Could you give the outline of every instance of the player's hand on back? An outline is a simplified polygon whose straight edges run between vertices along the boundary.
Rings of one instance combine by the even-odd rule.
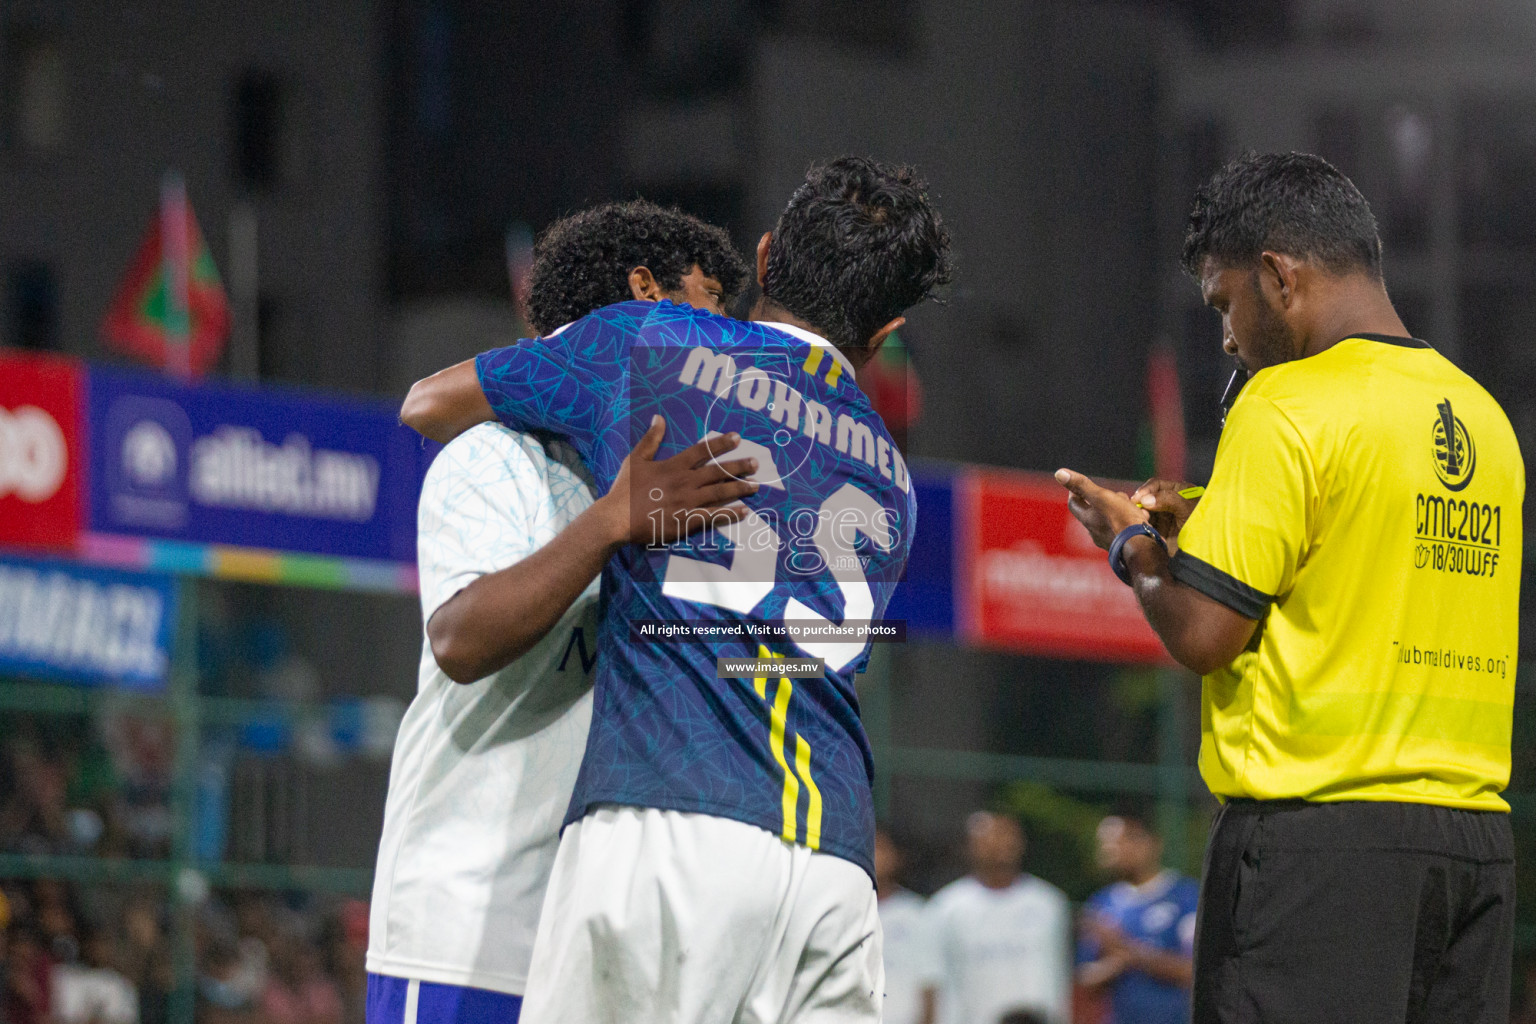
[[[1198,504],[1202,489],[1185,482],[1178,482],[1153,478],[1143,483],[1131,496],[1131,500],[1149,513],[1152,526],[1168,541],[1173,542]]]
[[[626,543],[655,545],[672,543],[707,527],[717,529],[738,521],[748,510],[739,500],[757,492],[758,484],[746,478],[758,470],[756,458],[725,460],[720,458],[737,448],[741,438],[735,433],[707,437],[672,457],[658,461],[655,456],[666,433],[666,420],[656,415],[646,433],[626,457],[611,489],[599,501],[604,504],[617,538]]]

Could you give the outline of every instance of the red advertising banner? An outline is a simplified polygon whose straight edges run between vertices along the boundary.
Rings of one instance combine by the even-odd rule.
[[[20,353],[0,355],[0,545],[73,550],[81,527],[83,452],[81,420],[82,365],[63,358]]]
[[[958,626],[962,640],[978,646],[1075,659],[1143,663],[1166,663],[1170,657],[1145,620],[1132,590],[1114,576],[1106,557],[1068,510],[1068,493],[1050,475],[968,468],[956,475],[957,580]]]

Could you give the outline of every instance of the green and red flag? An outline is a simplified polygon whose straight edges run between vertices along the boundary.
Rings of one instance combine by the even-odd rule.
[[[904,447],[908,429],[920,418],[922,411],[922,388],[908,350],[899,333],[893,332],[871,360],[859,372],[859,385],[869,397],[873,408],[882,418],[900,447]]]
[[[1186,481],[1187,444],[1180,386],[1174,351],[1169,343],[1161,341],[1153,346],[1149,354],[1146,379],[1148,400],[1147,417],[1143,422],[1138,445],[1138,471],[1141,475],[1176,481]]]
[[[179,179],[169,177],[162,191],[161,207],[102,323],[102,335],[110,348],[175,373],[202,375],[218,361],[230,328],[231,312],[218,272]]]

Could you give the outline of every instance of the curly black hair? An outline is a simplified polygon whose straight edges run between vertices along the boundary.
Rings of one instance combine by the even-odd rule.
[[[769,249],[763,296],[815,327],[839,348],[861,349],[879,328],[926,298],[952,278],[949,232],[929,199],[927,185],[909,166],[898,167],[847,155],[811,169],[778,220]]]
[[[1364,271],[1381,276],[1381,243],[1376,220],[1365,198],[1348,177],[1321,157],[1302,153],[1249,153],[1225,165],[1197,192],[1187,224],[1181,261],[1186,272],[1197,279],[1207,256],[1231,266],[1248,266],[1267,250],[1317,262],[1333,273]]]
[[[632,299],[627,275],[637,266],[646,266],[664,289],[680,288],[682,278],[695,265],[722,285],[727,305],[739,292],[747,278],[747,266],[724,230],[690,215],[640,199],[595,206],[557,221],[544,230],[535,244],[529,286],[528,317],[530,326],[542,334],[602,307]]]

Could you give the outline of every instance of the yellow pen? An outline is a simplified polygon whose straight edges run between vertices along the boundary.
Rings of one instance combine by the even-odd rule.
[[[1204,493],[1205,488],[1198,486],[1192,486],[1180,490],[1176,493],[1182,498],[1189,500],[1199,499]],[[1136,507],[1140,508],[1144,507],[1141,502],[1137,502]]]

